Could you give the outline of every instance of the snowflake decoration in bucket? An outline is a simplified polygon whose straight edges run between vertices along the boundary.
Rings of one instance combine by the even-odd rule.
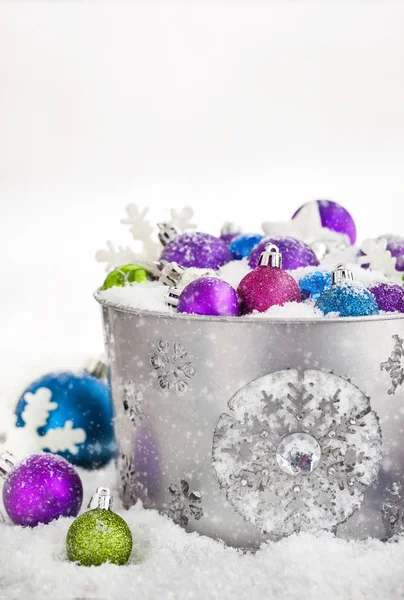
[[[66,421],[62,427],[57,427],[47,430],[44,435],[39,435],[37,430],[47,424],[50,413],[58,408],[58,404],[52,401],[52,391],[44,387],[40,387],[34,392],[25,392],[24,397],[26,405],[20,417],[24,423],[24,427],[14,427],[7,437],[7,446],[20,455],[35,453],[47,448],[54,453],[67,451],[73,454],[77,454],[79,450],[77,446],[85,442],[87,436],[85,430],[81,428],[74,428],[71,420]]]
[[[404,355],[404,350],[403,346],[404,340],[396,334],[392,336],[395,342],[390,356],[387,361],[381,363],[380,369],[389,372],[391,380],[391,387],[388,391],[388,394],[395,394],[396,390],[404,381],[404,363],[403,359]]]
[[[189,483],[185,480],[181,480],[180,485],[172,484],[169,487],[169,492],[172,498],[168,507],[168,514],[173,520],[175,522],[185,527],[188,526],[189,520],[191,518],[198,520],[202,518],[203,514],[203,510],[201,506],[202,500],[202,495],[198,490],[191,491]]]
[[[385,527],[387,538],[391,537],[396,534],[401,532],[403,527],[403,514],[402,487],[399,482],[393,482],[390,488],[387,489],[388,499],[382,504],[381,511],[383,523]]]
[[[363,266],[368,265],[373,270],[379,271],[391,279],[396,280],[400,280],[400,276],[396,270],[396,259],[387,248],[388,243],[386,239],[383,238],[379,239],[368,239],[363,242],[361,248],[362,255],[357,258],[359,265]]]
[[[106,271],[110,271],[115,268],[127,264],[139,264],[152,262],[158,259],[161,253],[162,248],[160,243],[156,241],[157,235],[157,229],[152,226],[147,218],[149,208],[140,209],[136,204],[132,203],[126,206],[127,216],[121,220],[122,224],[130,226],[130,232],[135,242],[140,249],[136,251],[128,247],[115,246],[111,241],[107,241],[107,248],[97,251],[95,256],[97,261],[106,264]],[[186,207],[179,211],[171,209],[171,219],[170,223],[176,226],[181,231],[196,227],[191,221],[194,214],[192,208]]]
[[[160,341],[157,346],[156,351],[151,358],[151,364],[158,373],[158,381],[162,389],[173,389],[179,392],[185,392],[189,382],[195,373],[195,369],[190,361],[186,361],[187,356],[187,352],[184,345],[180,343],[173,343],[170,347],[170,343],[166,341]]]
[[[135,383],[131,380],[125,380],[122,384],[122,401],[125,412],[129,417],[130,420],[135,428],[138,427],[144,418],[144,414],[142,400],[142,395],[136,388]]]
[[[241,516],[264,533],[278,539],[297,531],[331,530],[346,520],[360,507],[368,487],[377,476],[381,459],[381,434],[377,416],[371,409],[368,397],[350,382],[332,374],[311,370],[300,373],[296,370],[288,370],[267,375],[250,383],[239,391],[228,403],[233,416],[223,412],[214,431],[213,448],[213,464],[220,486],[225,492],[228,501]]]

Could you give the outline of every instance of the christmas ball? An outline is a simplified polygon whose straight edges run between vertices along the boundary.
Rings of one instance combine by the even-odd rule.
[[[177,310],[181,313],[218,316],[239,316],[239,307],[238,298],[236,292],[232,286],[218,277],[203,277],[192,282],[184,288],[179,298]]]
[[[395,267],[397,271],[404,271],[404,238],[400,236],[392,235],[383,235],[379,239],[383,238],[387,240],[387,248],[391,253],[392,256],[396,258],[396,263]]]
[[[133,544],[131,531],[125,521],[118,515],[110,510],[100,509],[93,509],[82,514],[73,522],[68,531],[66,542],[68,559],[84,566],[98,566],[106,562],[123,566],[129,559]]]
[[[260,256],[267,246],[273,244],[278,247],[283,259],[283,268],[286,270],[293,270],[300,267],[313,266],[319,266],[318,258],[310,246],[301,241],[291,237],[279,237],[277,238],[263,238],[261,242],[253,249],[248,259],[249,265],[253,269],[258,266]]]
[[[104,290],[114,287],[123,287],[131,283],[142,283],[147,281],[147,272],[144,268],[131,264],[118,267],[108,274],[101,289]]]
[[[404,288],[397,284],[381,282],[368,288],[375,298],[379,310],[387,312],[404,312]]]
[[[231,245],[230,244],[233,239],[241,234],[241,229],[235,223],[231,222],[225,222],[222,227],[221,230],[220,239],[222,239],[227,245]]]
[[[231,242],[229,247],[233,257],[236,260],[240,260],[244,258],[249,256],[254,247],[262,240],[264,236],[260,234],[242,234],[236,236]]]
[[[245,276],[241,281],[237,289],[241,302],[242,313],[247,314],[256,311],[263,312],[275,305],[282,305],[288,302],[301,302],[301,296],[298,284],[291,275],[282,270],[282,255],[275,244],[268,244],[261,254],[259,261],[259,266]]]
[[[169,262],[176,262],[183,267],[192,267],[218,269],[221,266],[232,260],[232,255],[227,244],[221,239],[206,233],[196,232],[188,232],[177,236],[165,246],[160,258]]]
[[[49,373],[32,383],[24,392],[20,398],[15,411],[17,428],[24,428],[24,436],[28,445],[30,444],[37,451],[42,450],[59,454],[74,464],[86,468],[97,468],[106,464],[115,454],[115,446],[113,426],[113,410],[108,385],[103,381],[85,372],[76,374],[71,372]]]
[[[3,489],[3,498],[4,506],[11,520],[17,525],[33,527],[40,523],[47,523],[62,516],[66,517],[77,516],[82,503],[83,493],[82,483],[79,476],[73,467],[62,457],[49,454],[39,454],[31,456],[16,466],[6,477]]]
[[[238,287],[237,291],[241,300],[242,311],[245,315],[254,311],[263,312],[275,305],[282,305],[288,302],[301,302],[301,296],[298,284],[291,275],[278,268],[270,268],[263,266],[259,266],[244,277]]]
[[[323,290],[331,285],[331,273],[323,271],[316,271],[308,274],[299,280],[298,284],[300,289],[302,299],[305,300],[311,298],[315,300],[319,297]]]
[[[356,228],[354,220],[348,211],[341,205],[335,202],[327,200],[318,200],[310,202],[310,204],[315,204],[317,205],[322,226],[338,233],[344,234],[348,236],[352,245],[356,242]],[[295,212],[292,219],[296,217],[303,207],[309,204],[308,202]]]
[[[332,285],[324,290],[317,300],[316,305],[325,315],[332,312],[339,313],[339,317],[353,317],[373,315],[379,314],[378,307],[374,296],[366,289],[351,283],[344,283]]]

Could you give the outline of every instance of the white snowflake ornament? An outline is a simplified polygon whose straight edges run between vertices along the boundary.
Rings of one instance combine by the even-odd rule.
[[[169,224],[174,226],[182,232],[189,229],[196,229],[196,224],[192,223],[191,220],[194,215],[194,210],[190,207],[184,207],[179,211],[172,209],[170,210],[171,218]]]
[[[119,266],[130,264],[135,262],[136,256],[134,252],[128,247],[124,248],[125,247],[118,246],[116,249],[111,241],[107,241],[107,250],[98,250],[95,256],[98,262],[105,263],[106,267],[105,270],[108,272]]]
[[[39,452],[48,447],[51,452],[61,452],[68,451],[72,454],[77,454],[78,450],[77,446],[85,442],[86,438],[86,433],[84,429],[80,428],[73,428],[73,421],[68,421],[61,427],[50,429],[43,435],[38,435],[38,429],[46,425],[50,414],[54,410],[58,409],[58,404],[52,401],[52,392],[48,388],[42,387],[37,389],[34,393],[26,392],[24,398],[26,405],[21,415],[24,425],[23,427],[13,427],[7,438],[7,449],[17,456],[22,457],[31,454]],[[18,418],[19,417],[15,417],[15,425]]]
[[[400,275],[396,272],[396,258],[392,256],[390,251],[386,249],[388,243],[386,239],[382,238],[383,239],[368,239],[363,242],[361,246],[361,250],[364,255],[357,258],[358,262],[361,266],[365,265],[369,265],[372,270],[381,272],[392,280],[401,281]]]

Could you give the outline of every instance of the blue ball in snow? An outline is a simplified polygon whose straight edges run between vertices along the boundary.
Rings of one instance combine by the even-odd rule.
[[[234,259],[239,260],[249,256],[254,247],[262,240],[264,236],[260,234],[240,234],[235,237],[231,242],[229,247]]]

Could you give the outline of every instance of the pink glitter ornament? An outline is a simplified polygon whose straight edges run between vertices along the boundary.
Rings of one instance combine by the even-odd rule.
[[[241,308],[244,315],[254,311],[263,312],[275,305],[282,305],[288,302],[301,302],[301,294],[298,284],[292,276],[282,270],[282,256],[279,251],[278,247],[272,244],[267,246],[265,250],[261,255],[258,266],[244,277],[240,283],[237,290],[241,303]]]

